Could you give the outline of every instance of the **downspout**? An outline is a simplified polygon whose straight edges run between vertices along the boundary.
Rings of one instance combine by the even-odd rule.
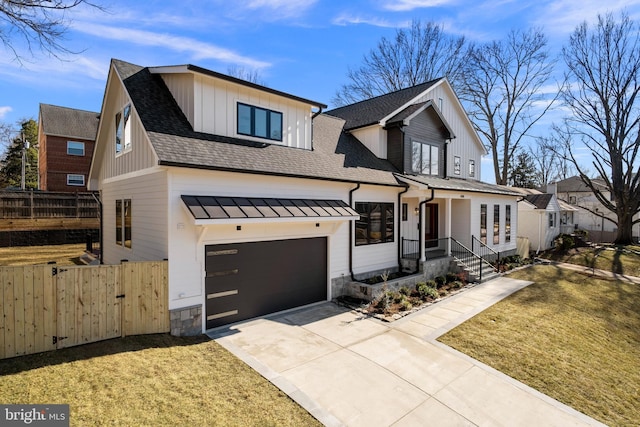
[[[349,249],[349,270],[350,276],[352,281],[356,281],[353,270],[353,245],[354,247],[353,238],[353,234],[354,224],[350,223],[349,226],[349,243],[348,241]],[[361,183],[357,183],[357,186],[349,191],[349,205],[353,210],[353,193],[361,187]]]
[[[312,152],[314,150],[313,145],[313,122],[316,117],[322,113],[322,106],[318,106],[318,111],[312,114],[311,119],[311,148]]]
[[[435,189],[431,188],[431,193],[430,197],[419,203],[419,219],[418,224],[419,236],[419,242],[423,242],[423,220],[422,222],[424,205],[434,199],[434,190]],[[426,247],[419,247],[421,258]],[[414,274],[419,272],[419,265],[417,270]],[[419,244],[419,246],[424,246],[422,245]]]
[[[397,220],[398,225],[397,230],[398,228],[398,268],[401,273],[402,269],[402,265],[401,261],[402,257],[402,242],[401,231],[402,217],[401,219],[402,214],[401,197],[404,194],[409,191],[409,186],[407,185],[404,190],[398,193],[398,222]]]
[[[103,255],[104,251],[103,238],[103,222],[104,224],[103,215],[103,205],[101,201],[101,198],[97,197],[96,197],[95,193],[92,192],[92,196],[97,202],[99,206],[99,218],[100,222],[99,231],[100,253],[99,258],[101,266],[103,263]]]

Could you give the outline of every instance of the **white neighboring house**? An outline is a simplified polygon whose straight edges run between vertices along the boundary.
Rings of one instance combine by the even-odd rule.
[[[543,193],[537,190],[517,188],[516,190],[522,193],[523,197],[519,200],[518,205],[519,218],[518,227],[518,236],[527,237],[530,243],[530,249],[537,253],[552,248],[556,237],[562,233],[571,234],[574,230],[573,216],[577,209],[558,199],[554,193]]]
[[[99,190],[103,205],[102,262],[110,264],[123,260],[169,260],[169,304],[173,334],[191,334],[237,321],[337,297],[345,281],[387,270],[400,270],[406,260],[422,261],[421,269],[431,257],[451,255],[454,242],[472,247],[475,238],[497,251],[515,252],[517,221],[517,192],[478,181],[483,147],[447,80],[440,79],[322,114],[323,104],[190,65],[144,67],[112,59],[107,82],[89,182],[90,190]]]

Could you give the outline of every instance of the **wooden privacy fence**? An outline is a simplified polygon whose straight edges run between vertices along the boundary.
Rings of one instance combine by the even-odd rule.
[[[69,347],[112,338],[133,335],[169,332],[169,326],[167,261],[152,262],[129,262],[118,265],[74,266],[41,265],[14,267],[0,267],[0,359]]]
[[[38,218],[97,218],[99,214],[99,205],[93,193],[81,192],[71,193],[55,192],[13,191],[0,191],[0,218],[8,219],[27,218],[33,219]]]

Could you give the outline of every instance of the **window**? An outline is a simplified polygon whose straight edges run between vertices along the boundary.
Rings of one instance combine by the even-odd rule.
[[[481,205],[480,214],[480,239],[482,243],[486,244],[487,242],[487,207],[486,203]]]
[[[131,133],[130,118],[131,108],[130,104],[127,104],[122,111],[118,112],[115,117],[116,133],[116,154],[129,150],[131,147]]]
[[[402,203],[402,221],[407,221],[408,219],[408,204],[406,203]]]
[[[70,186],[84,186],[85,184],[85,179],[84,175],[74,174],[67,174],[67,185]]]
[[[469,160],[469,175],[470,177],[474,177],[475,175],[475,161],[473,160]]]
[[[576,196],[569,196],[569,203],[573,205],[576,205]]]
[[[556,225],[556,214],[554,213],[550,213],[548,214],[549,224],[549,228],[554,228]]]
[[[390,242],[394,241],[394,203],[381,203],[361,202],[355,204],[355,208],[360,216],[360,220],[356,220],[355,229],[356,229],[355,242],[355,246]]]
[[[443,98],[438,98],[438,106],[440,111],[442,111],[443,107]]]
[[[83,142],[67,141],[67,155],[84,156],[85,154],[85,147]]]
[[[494,205],[494,216],[493,237],[493,244],[496,245],[500,243],[500,206],[498,205]]]
[[[427,175],[439,175],[439,147],[415,141],[412,141],[412,169],[415,173]]]
[[[505,242],[508,243],[511,241],[511,205],[506,205],[505,208]]]
[[[282,113],[241,103],[237,103],[237,133],[244,135],[251,136],[273,140],[282,141]]]
[[[116,200],[116,210],[115,214],[116,218],[116,244],[127,248],[131,248],[131,235],[132,229],[131,225],[132,213],[132,209],[131,199],[126,199],[122,200]]]
[[[460,175],[461,171],[461,158],[458,156],[454,156],[454,174],[456,175]]]

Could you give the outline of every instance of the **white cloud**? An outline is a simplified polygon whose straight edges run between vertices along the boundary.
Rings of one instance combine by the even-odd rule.
[[[301,17],[312,7],[317,3],[317,0],[300,0],[296,1],[286,0],[250,0],[240,7],[250,10],[266,10],[270,14],[261,16],[262,20],[273,21]]]
[[[343,13],[332,19],[332,24],[341,26],[362,24],[374,26],[376,27],[391,28],[407,27],[410,23],[410,21],[396,22],[392,22],[388,20],[375,17],[365,17],[357,15],[352,15],[347,13]]]
[[[253,69],[262,69],[270,66],[272,64],[266,62],[247,57],[228,49],[187,37],[171,35],[172,34],[161,33],[117,27],[113,27],[92,23],[75,23],[74,29],[81,32],[101,38],[106,39],[124,41],[138,45],[159,47],[183,53],[185,52],[190,53],[194,60],[212,59],[234,64],[244,65]]]
[[[382,5],[384,9],[396,12],[400,12],[411,11],[415,9],[423,8],[427,8],[447,6],[458,2],[455,0],[400,0],[398,1],[388,1]]]
[[[6,114],[12,111],[12,107],[8,106],[0,106],[0,119],[3,119]]]

